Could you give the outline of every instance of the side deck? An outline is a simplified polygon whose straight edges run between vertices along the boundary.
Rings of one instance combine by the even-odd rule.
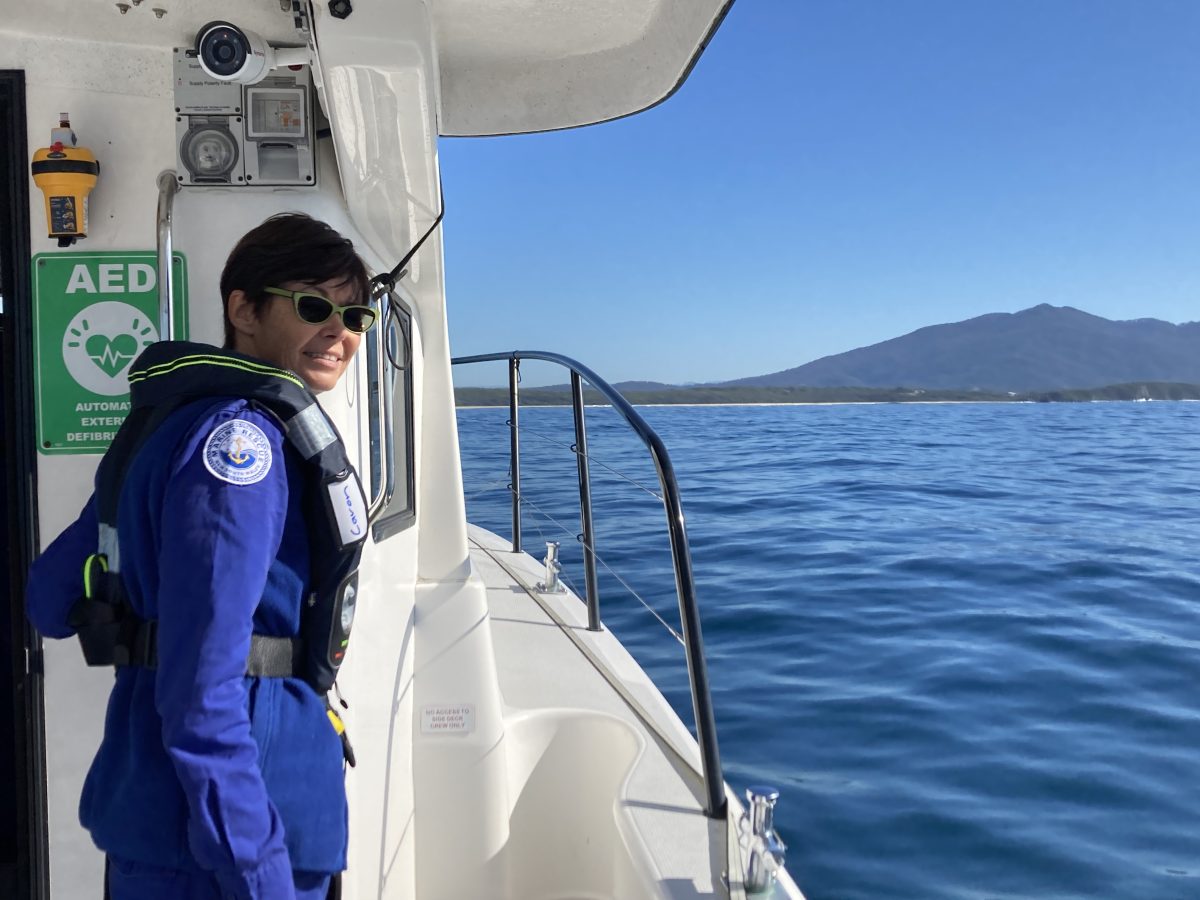
[[[514,800],[513,833],[518,845],[505,851],[533,857],[510,860],[510,869],[545,872],[544,884],[528,885],[530,897],[581,896],[553,889],[555,884],[576,882],[581,870],[599,869],[586,896],[689,898],[746,896],[741,886],[742,860],[735,824],[742,808],[730,791],[730,823],[705,817],[699,749],[693,737],[643,670],[610,631],[588,632],[586,605],[571,592],[549,593],[537,590],[545,568],[526,553],[514,553],[506,540],[473,525],[469,532],[471,563],[485,585],[499,682],[511,735],[528,760],[510,765]],[[776,896],[801,896],[785,875]],[[564,883],[553,869],[574,867],[576,875]],[[541,819],[527,832],[524,810]]]

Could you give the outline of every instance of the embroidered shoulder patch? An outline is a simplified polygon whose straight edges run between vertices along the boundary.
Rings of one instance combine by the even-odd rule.
[[[272,460],[270,441],[260,427],[250,422],[234,418],[220,425],[213,430],[204,444],[203,453],[204,464],[211,474],[222,481],[237,485],[249,485],[261,481],[269,472]]]

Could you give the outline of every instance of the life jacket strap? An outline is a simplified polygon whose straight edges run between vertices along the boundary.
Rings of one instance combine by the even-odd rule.
[[[130,613],[126,620],[127,626],[124,630],[114,652],[114,665],[118,667],[134,665],[150,668],[157,668],[157,622],[141,620]]]
[[[250,652],[247,659],[246,674],[255,677],[304,677],[304,657],[302,640],[297,637],[278,637],[256,634],[252,634]]]
[[[274,678],[287,677],[303,677],[303,647],[300,638],[252,634],[250,651],[247,658],[245,675],[249,676]],[[137,620],[133,628],[128,628],[118,641],[113,661],[116,666],[138,666],[150,669],[158,668],[157,621]]]

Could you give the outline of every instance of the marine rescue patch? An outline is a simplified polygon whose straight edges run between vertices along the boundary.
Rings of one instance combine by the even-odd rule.
[[[270,443],[265,433],[258,426],[245,420],[233,419],[215,428],[206,440],[203,450],[204,465],[212,475],[221,480],[236,485],[249,485],[261,481],[269,472],[272,459]]]

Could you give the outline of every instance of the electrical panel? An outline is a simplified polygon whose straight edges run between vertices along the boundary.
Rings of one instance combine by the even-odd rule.
[[[175,48],[174,59],[177,160],[176,174],[181,185],[234,187],[315,186],[313,97],[310,69],[306,66],[280,68],[258,84],[246,86],[212,79],[204,72],[191,50]]]

